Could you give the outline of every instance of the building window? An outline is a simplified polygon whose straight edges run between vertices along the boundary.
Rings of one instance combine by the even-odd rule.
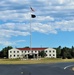
[[[19,57],[19,55],[16,56]]]
[[[15,54],[15,51],[14,52]]]
[[[53,52],[55,52],[54,50]]]
[[[12,51],[9,52],[12,53]]]
[[[35,52],[37,52],[36,50]]]
[[[47,52],[47,51],[46,50],[46,52]]]
[[[12,57],[12,55],[9,56]]]
[[[33,54],[33,51],[32,52]]]
[[[47,53],[46,56],[48,56]]]
[[[14,56],[15,58],[15,55]]]
[[[48,55],[51,56],[51,54]]]
[[[25,52],[26,54],[26,51]]]
[[[49,52],[51,52],[50,50]]]
[[[19,53],[19,51],[16,52]]]
[[[55,54],[52,55],[55,56]]]

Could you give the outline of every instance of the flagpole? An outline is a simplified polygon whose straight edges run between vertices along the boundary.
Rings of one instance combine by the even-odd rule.
[[[31,12],[34,12],[34,9],[30,6],[31,11],[30,11],[30,50],[32,55],[32,25],[31,27],[32,21],[31,23],[32,19],[31,18],[33,18],[37,17],[33,14]]]
[[[30,50],[32,50],[32,32],[31,27],[32,29],[31,24],[31,11],[30,13]]]

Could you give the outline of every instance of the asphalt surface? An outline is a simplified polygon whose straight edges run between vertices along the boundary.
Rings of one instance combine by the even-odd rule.
[[[58,63],[56,64],[35,64],[27,65],[29,64],[25,65],[27,64],[23,65],[0,65],[0,75],[74,75],[74,71],[71,70],[72,67],[74,67],[74,63]]]

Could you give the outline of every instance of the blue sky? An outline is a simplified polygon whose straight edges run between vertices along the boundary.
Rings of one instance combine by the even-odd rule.
[[[74,46],[74,0],[0,0],[0,49],[1,49],[7,46],[20,47],[30,46],[30,22],[31,22],[32,35],[32,47],[56,47],[60,46],[64,47],[65,46],[69,47]],[[36,18],[32,18],[31,17],[31,13],[32,13],[36,15]],[[32,12],[31,12],[30,7],[30,6],[36,11]],[[30,17],[31,19],[31,21],[30,21]]]

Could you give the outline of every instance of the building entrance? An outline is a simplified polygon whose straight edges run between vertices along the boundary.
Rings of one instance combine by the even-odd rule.
[[[28,54],[28,59],[37,58],[37,54]]]
[[[29,54],[28,57],[30,59],[34,58],[32,57],[34,56]]]

